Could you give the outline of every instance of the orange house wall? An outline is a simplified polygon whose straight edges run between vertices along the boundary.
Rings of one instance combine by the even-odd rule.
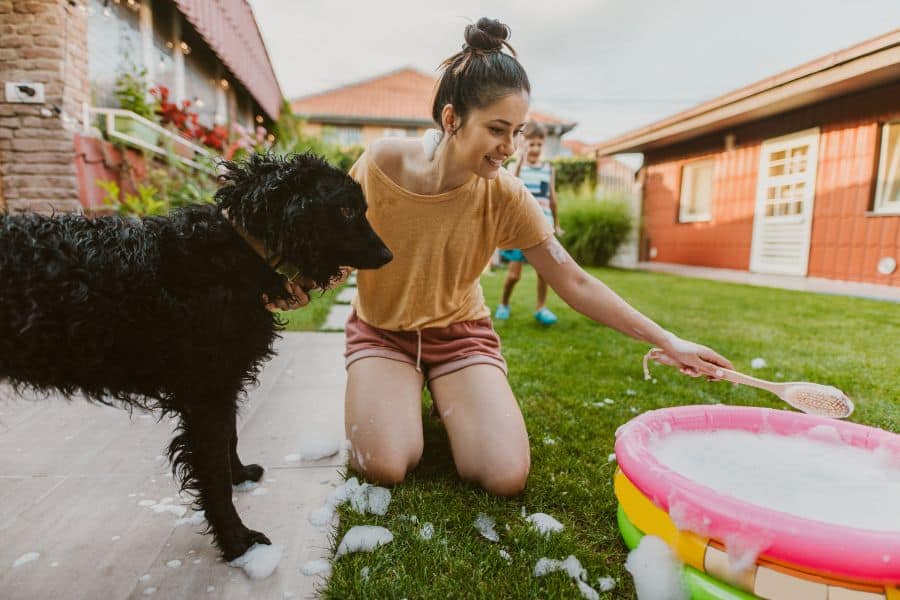
[[[900,286],[900,269],[889,275],[879,274],[875,268],[880,257],[892,256],[900,263],[900,215],[870,215],[877,169],[881,124],[900,119],[900,82],[762,120],[748,125],[649,153],[645,156],[646,172],[644,188],[643,223],[644,249],[656,248],[655,261],[745,270],[749,268],[753,220],[757,189],[760,146],[764,140],[813,127],[820,127],[819,154],[811,236],[808,276]],[[715,159],[711,221],[701,223],[678,223],[678,215],[682,168],[686,163],[705,158]],[[729,151],[724,150],[724,136],[735,134],[735,147]]]

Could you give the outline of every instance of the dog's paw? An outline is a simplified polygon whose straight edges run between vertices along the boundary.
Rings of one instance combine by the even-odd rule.
[[[246,465],[232,471],[232,485],[238,485],[246,481],[258,482],[262,477],[264,473],[264,468],[257,464],[252,464]]]
[[[271,545],[270,539],[263,533],[242,527],[242,531],[235,536],[231,536],[228,542],[223,541],[221,550],[226,561],[230,562],[246,553],[253,545],[258,544]]]

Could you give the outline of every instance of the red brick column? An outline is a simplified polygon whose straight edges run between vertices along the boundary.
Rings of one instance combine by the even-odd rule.
[[[80,128],[82,104],[89,96],[87,68],[87,15],[79,7],[85,0],[0,0],[0,130],[0,188],[9,213],[32,211],[43,213],[81,210],[74,166],[75,150],[73,136]],[[9,80],[44,84],[45,100],[44,104],[6,103],[5,84]]]

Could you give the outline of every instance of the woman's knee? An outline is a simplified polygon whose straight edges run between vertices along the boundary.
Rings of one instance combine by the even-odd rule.
[[[364,451],[363,449],[351,449],[351,466],[366,479],[377,484],[388,485],[395,485],[401,483],[405,478],[407,473],[417,466],[422,456],[422,449],[421,445],[417,448],[413,448],[404,454],[391,450],[383,452]]]
[[[526,455],[518,457],[506,457],[502,459],[486,460],[476,469],[470,470],[465,474],[461,469],[460,474],[463,478],[471,480],[477,483],[487,492],[495,495],[508,497],[517,495],[524,490],[530,470],[530,458]]]

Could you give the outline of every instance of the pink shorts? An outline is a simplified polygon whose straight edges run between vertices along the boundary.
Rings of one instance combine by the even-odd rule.
[[[508,367],[501,353],[500,341],[489,318],[457,323],[442,328],[426,328],[420,331],[389,331],[372,326],[359,319],[353,310],[346,324],[346,339],[345,366],[349,367],[355,361],[368,357],[380,357],[400,361],[420,368],[429,382],[437,378],[476,364],[488,364],[498,367],[506,376]]]

